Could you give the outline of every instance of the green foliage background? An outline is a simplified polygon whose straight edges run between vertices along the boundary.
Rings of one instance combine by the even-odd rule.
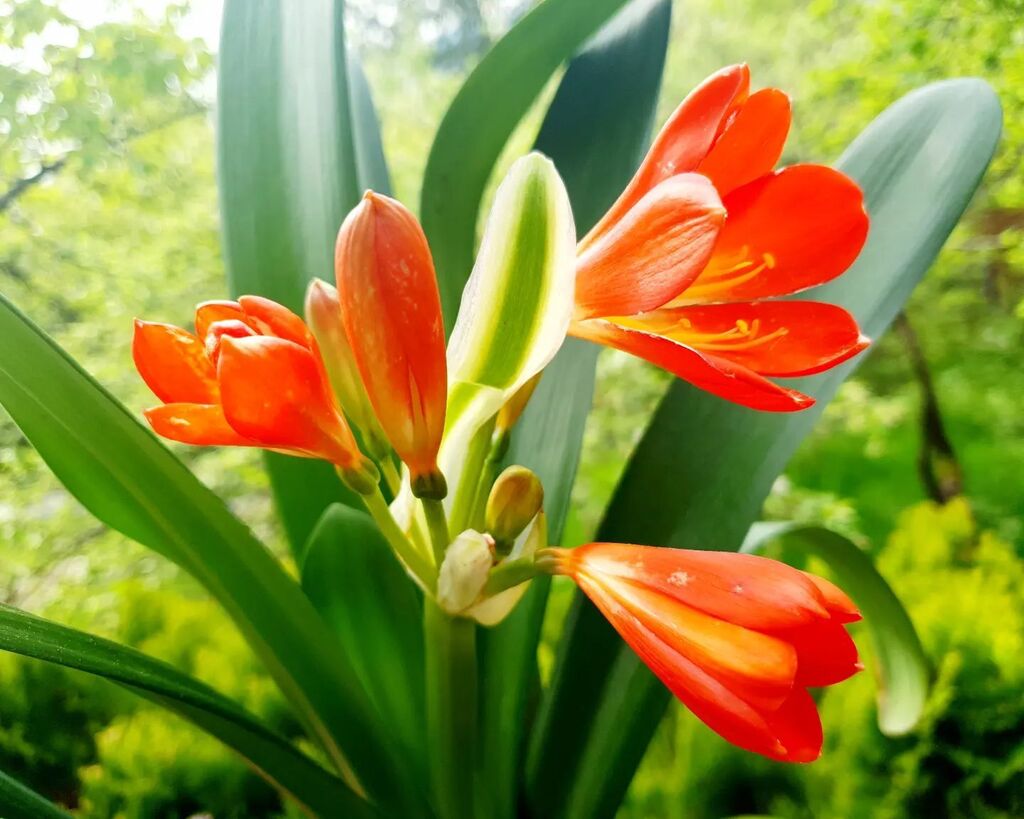
[[[750,62],[756,85],[778,85],[793,94],[796,120],[785,160],[831,160],[874,115],[914,86],[950,76],[980,75],[994,85],[1004,106],[1006,129],[1000,151],[974,204],[907,310],[907,328],[882,340],[807,441],[768,501],[767,515],[828,523],[878,553],[880,568],[906,603],[935,666],[937,683],[923,725],[907,738],[884,739],[875,726],[871,684],[863,675],[823,698],[827,753],[814,767],[786,768],[732,750],[678,709],[666,720],[636,780],[623,815],[633,817],[713,817],[754,813],[799,817],[1024,816],[1024,570],[1023,565],[1024,371],[1024,53],[1023,4],[1017,0],[874,0],[692,0],[677,7],[661,104],[665,116],[704,75],[729,62]],[[152,400],[130,366],[128,340],[132,315],[187,325],[195,301],[226,295],[218,238],[211,118],[213,57],[209,43],[185,35],[193,20],[187,5],[120,2],[96,3],[93,18],[68,16],[77,4],[0,0],[0,288],[132,408]],[[99,525],[63,492],[12,424],[0,420],[0,600],[142,648],[217,686],[286,733],[298,733],[269,682],[232,628],[194,583],[161,560]],[[0,658],[0,767],[86,817],[269,816],[283,813],[277,797],[228,752],[180,721],[102,682],[4,654]],[[516,0],[375,2],[354,0],[347,20],[377,97],[396,195],[414,207],[431,134],[469,66],[528,4]],[[604,352],[567,542],[586,540],[651,409],[667,382],[665,375],[624,356]],[[246,451],[181,450],[182,458],[268,541],[284,549],[259,461]],[[949,447],[923,426],[922,362]],[[556,584],[542,657],[549,658],[569,589]],[[516,133],[505,153],[509,161],[531,144],[540,120],[534,115]],[[946,489],[941,504],[930,498],[922,468]]]

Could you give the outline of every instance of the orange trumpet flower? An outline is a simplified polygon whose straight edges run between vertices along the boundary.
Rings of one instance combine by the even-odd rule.
[[[446,492],[444,479],[437,467],[437,456],[444,427],[447,395],[447,375],[444,330],[435,271],[426,237],[414,216],[397,200],[368,191],[359,205],[346,218],[337,237],[335,263],[342,322],[366,391],[382,429],[400,459],[409,466],[414,495],[441,498]]]
[[[648,667],[694,714],[725,739],[738,746],[780,761],[811,762],[821,754],[822,728],[816,706],[807,689],[840,683],[861,669],[856,647],[844,626],[861,618],[857,608],[841,590],[826,580],[766,558],[744,554],[594,543],[571,550],[550,549],[538,554],[553,572],[570,576]]]
[[[144,381],[164,404],[143,413],[155,432],[171,440],[196,445],[256,446],[300,456],[326,459],[354,477],[371,467],[359,450],[332,392],[317,345],[303,320],[276,302],[257,296],[241,296],[238,301],[210,301],[198,305],[195,315],[195,333],[167,324],[136,320],[132,349],[135,364]]]
[[[867,237],[868,221],[859,187],[842,173],[821,165],[797,165],[774,171],[790,126],[790,99],[776,88],[749,94],[749,68],[741,65],[720,70],[691,93],[666,123],[631,182],[609,210],[578,246],[576,308],[570,333],[639,356],[722,398],[759,410],[790,411],[810,407],[813,399],[795,390],[783,388],[764,376],[791,377],[819,373],[848,359],[868,346],[852,316],[839,306],[810,301],[764,301],[816,286],[839,276],[854,262]]]

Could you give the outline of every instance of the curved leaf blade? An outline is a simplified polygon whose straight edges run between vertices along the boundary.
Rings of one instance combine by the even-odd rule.
[[[62,483],[96,518],[177,563],[201,582],[227,611],[297,712],[342,770],[348,770],[347,749],[357,778],[377,799],[414,798],[414,789],[401,789],[395,784],[405,782],[402,767],[382,735],[379,718],[343,655],[325,648],[334,644],[330,631],[301,590],[254,535],[151,434],[48,337],[0,295],[0,402]]]
[[[209,687],[165,663],[128,647],[46,620],[7,606],[0,606],[0,649],[79,670],[108,679],[179,714],[238,753],[274,786],[289,794],[308,809],[319,815],[344,807],[347,815],[369,817],[377,815],[367,803],[339,779],[326,771],[235,703]]]
[[[313,532],[303,558],[301,574],[304,591],[332,629],[344,653],[389,728],[403,746],[409,759],[423,765],[427,753],[423,747],[424,703],[424,657],[421,595],[397,560],[385,538],[367,514],[337,503],[328,508]]]
[[[752,525],[739,551],[756,553],[777,540],[785,551],[792,548],[822,559],[834,573],[837,581],[859,607],[871,634],[877,663],[876,678],[878,686],[879,726],[883,733],[892,736],[905,734],[914,728],[922,715],[929,691],[930,671],[928,660],[910,618],[902,604],[866,554],[849,539],[827,528],[790,522],[763,522]]]
[[[449,330],[453,325],[461,295],[473,265],[477,215],[488,178],[508,138],[557,68],[627,0],[545,0],[528,13],[496,44],[471,73],[446,112],[433,141],[424,175],[420,213],[422,224],[430,242],[438,276],[443,313]]]
[[[0,810],[6,819],[71,819],[71,815],[26,786],[0,771]]]
[[[332,279],[334,239],[346,213],[357,204],[365,186],[387,194],[389,179],[369,87],[357,61],[346,54],[342,0],[309,0],[298,4],[273,0],[228,0],[225,5],[218,66],[218,172],[223,246],[232,294],[256,293],[276,300],[301,315],[306,284],[314,277]],[[267,453],[267,466],[282,521],[294,552],[300,551],[324,509],[337,500],[356,501],[328,464]]]
[[[918,280],[923,276],[965,209],[994,153],[1002,124],[999,103],[989,86],[980,80],[962,79],[933,84],[903,97],[874,121],[846,151],[837,165],[862,184],[873,223],[866,248],[852,268],[837,281],[809,292],[809,297],[842,304],[853,313],[866,333],[877,338],[887,327]],[[796,381],[798,388],[819,400],[812,409],[787,415],[758,413],[728,404],[676,380],[670,388],[628,464],[597,535],[600,540],[657,544],[688,548],[737,549],[777,476],[843,381],[857,365],[856,359],[818,377]],[[624,795],[629,778],[602,776],[600,771],[635,772],[654,728],[643,737],[622,731],[623,718],[604,718],[599,712],[604,706],[614,710],[619,695],[606,686],[613,667],[624,662],[649,688],[639,707],[661,714],[669,694],[629,652],[596,610],[577,594],[567,621],[551,694],[569,704],[558,713],[557,735],[587,736],[592,725],[611,725],[614,733],[585,740],[603,745],[603,753],[586,757],[600,769],[592,774],[563,766],[562,774],[569,780],[602,785],[584,800],[600,806],[589,816],[611,816]]]

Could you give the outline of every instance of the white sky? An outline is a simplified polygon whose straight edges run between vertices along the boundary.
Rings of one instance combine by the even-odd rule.
[[[59,0],[58,6],[67,14],[89,25],[108,20],[131,17],[134,9],[140,9],[145,13],[155,16],[160,16],[168,4],[167,0],[134,0],[130,3],[123,0]],[[181,34],[186,37],[199,37],[206,41],[211,50],[215,50],[218,40],[223,0],[193,0],[190,12],[180,28]]]

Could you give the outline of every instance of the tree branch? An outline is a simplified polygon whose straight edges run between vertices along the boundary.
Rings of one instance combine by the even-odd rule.
[[[895,328],[902,338],[912,370],[920,388],[922,401],[921,422],[922,441],[918,461],[919,474],[929,498],[943,505],[963,492],[963,471],[945,427],[928,364],[918,337],[905,313],[901,312],[895,320]]]
[[[48,176],[57,172],[63,168],[71,155],[66,155],[53,162],[42,165],[36,173],[18,180],[4,193],[0,197],[0,213],[5,212],[19,196],[37,184],[41,182]]]

